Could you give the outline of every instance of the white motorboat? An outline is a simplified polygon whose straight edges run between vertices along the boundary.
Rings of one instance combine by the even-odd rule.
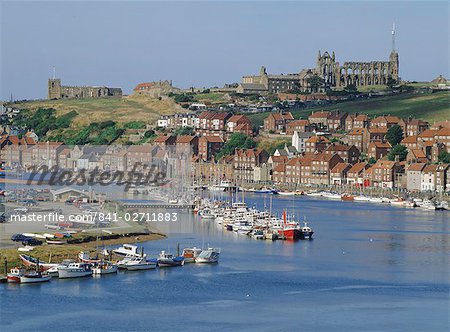
[[[383,199],[378,197],[371,197],[370,199],[369,197],[369,202],[374,203],[383,203]]]
[[[366,196],[360,195],[358,196],[354,196],[354,201],[365,202],[371,201],[370,200],[370,198]]]
[[[122,247],[112,250],[113,253],[120,256],[134,256],[141,257],[141,256],[145,258],[146,256],[145,254],[141,255],[142,253],[142,248],[140,251],[138,246],[127,244],[123,244]]]
[[[156,268],[156,261],[147,261],[145,257],[130,256],[126,256],[122,261],[117,262],[117,266],[122,269],[125,269],[130,271],[141,270],[147,270]]]
[[[102,275],[116,273],[118,270],[118,265],[106,261],[102,261],[97,265],[92,268],[93,274],[94,275]]]
[[[58,275],[60,279],[67,278],[74,278],[91,276],[92,274],[92,270],[90,265],[85,263],[80,263],[74,262],[67,265],[68,266],[63,265],[59,265],[57,269],[58,269]]]
[[[187,263],[195,263],[195,260],[202,251],[202,249],[195,247],[191,248],[187,248],[183,249],[182,255],[184,258],[184,262]]]
[[[278,194],[284,196],[293,196],[297,193],[293,192],[289,192],[285,191],[286,192],[280,191],[279,190]]]
[[[221,249],[219,248],[209,248],[205,250],[204,250],[200,253],[196,259],[196,263],[218,263],[220,255]]]

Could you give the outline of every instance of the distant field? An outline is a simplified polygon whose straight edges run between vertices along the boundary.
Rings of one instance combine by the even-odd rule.
[[[422,93],[406,94],[382,97],[375,97],[371,99],[358,101],[349,101],[326,106],[303,109],[292,112],[295,118],[306,118],[313,112],[320,110],[340,110],[350,113],[363,113],[371,116],[388,115],[395,115],[403,118],[414,117],[423,119],[432,122],[450,119],[450,92],[446,91],[432,93]],[[255,126],[259,126],[263,125],[263,121],[270,112],[263,113],[253,114],[249,116]]]
[[[36,101],[25,102],[14,106],[26,109],[35,110],[39,108],[55,108],[57,115],[65,114],[71,111],[76,111],[79,115],[73,119],[73,123],[74,127],[85,126],[93,122],[98,122],[108,120],[112,120],[121,123],[132,121],[142,121],[153,125],[160,115],[177,113],[183,109],[171,99],[163,100],[154,99],[144,96],[126,96],[122,98],[107,98],[85,99],[56,100]]]

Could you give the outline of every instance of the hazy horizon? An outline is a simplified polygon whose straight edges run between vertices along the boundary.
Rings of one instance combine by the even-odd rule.
[[[243,75],[257,74],[262,64],[273,74],[299,72],[302,68],[314,68],[318,51],[335,51],[337,62],[354,61],[388,60],[391,49],[391,24],[396,23],[396,47],[400,60],[400,77],[405,80],[429,81],[441,74],[449,78],[449,7],[448,2],[202,2],[1,2],[1,99],[9,100],[11,93],[18,99],[47,98],[47,79],[51,77],[53,65],[63,85],[89,85],[119,87],[127,94],[140,82],[163,80],[172,80],[175,86],[185,88],[192,86],[201,87],[222,86],[226,83],[240,82]]]

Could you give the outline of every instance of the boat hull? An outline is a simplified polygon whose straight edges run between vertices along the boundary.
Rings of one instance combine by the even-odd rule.
[[[92,275],[92,271],[88,271],[66,270],[58,270],[58,276],[60,279],[75,278],[88,277]]]
[[[129,271],[147,270],[154,269],[156,268],[156,264],[152,263],[148,263],[150,264],[138,264],[126,265],[118,266],[125,269]]]
[[[37,277],[32,277],[24,276],[20,277],[20,283],[37,283],[46,282],[50,280],[51,278],[51,276],[49,275],[45,276]]]

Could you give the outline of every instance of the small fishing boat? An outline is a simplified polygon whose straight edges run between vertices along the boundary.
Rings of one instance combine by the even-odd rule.
[[[343,194],[341,197],[342,200],[345,201],[354,201],[354,196],[353,196],[349,194]]]
[[[202,249],[195,247],[191,248],[187,248],[183,249],[182,255],[184,258],[184,262],[187,263],[195,263],[195,260],[202,251]]]
[[[47,239],[46,242],[47,244],[54,245],[63,245],[68,243],[66,241],[56,240],[51,240]]]
[[[39,262],[37,259],[27,255],[22,254],[18,256],[22,262],[23,265],[28,266],[36,266],[36,264],[39,264],[40,270],[45,271],[53,267],[55,267],[59,265],[57,264],[51,263],[47,263],[43,261],[39,260]]]
[[[23,274],[25,275],[20,276],[20,283],[35,283],[46,282],[50,280],[51,278],[51,276],[45,272],[43,273],[39,271],[34,271],[32,272]]]
[[[256,230],[251,234],[253,235],[251,235],[253,239],[260,240],[264,240],[265,238],[265,236],[263,230]]]
[[[160,267],[167,267],[180,266],[184,265],[184,258],[183,256],[179,256],[175,257],[171,254],[164,251],[161,251],[161,252],[157,260],[159,268]]]
[[[24,275],[24,271],[26,270],[17,267],[15,268],[13,268],[9,271],[11,272],[7,274],[7,282],[10,283],[20,283],[20,277]]]
[[[202,251],[196,259],[196,263],[207,263],[211,264],[218,263],[218,262],[220,255],[221,249],[219,248],[209,248],[207,249]]]
[[[73,262],[66,266],[64,265],[59,265],[57,269],[58,269],[58,274],[60,279],[67,278],[74,278],[91,276],[92,274],[92,270],[90,265],[85,263],[83,263]]]
[[[102,275],[116,273],[118,270],[118,265],[112,263],[107,261],[102,261],[92,268],[93,274],[94,275]]]
[[[120,256],[136,256],[141,257],[142,247],[141,249],[138,247],[134,245],[127,244],[123,244],[122,247],[112,250],[113,253]],[[144,253],[143,257],[145,258],[146,256]]]
[[[307,225],[307,222],[304,222],[303,226],[300,227],[300,239],[312,239],[312,237],[314,233],[313,229]]]
[[[92,264],[96,264],[101,262],[101,259],[97,258],[90,258],[90,256],[89,252],[85,252],[81,251],[78,255],[78,258],[81,262],[86,263]]]
[[[126,256],[122,261],[117,262],[117,266],[122,269],[125,269],[130,271],[141,270],[147,270],[156,268],[157,263],[155,260],[151,260],[147,261],[145,257],[130,256]]]

